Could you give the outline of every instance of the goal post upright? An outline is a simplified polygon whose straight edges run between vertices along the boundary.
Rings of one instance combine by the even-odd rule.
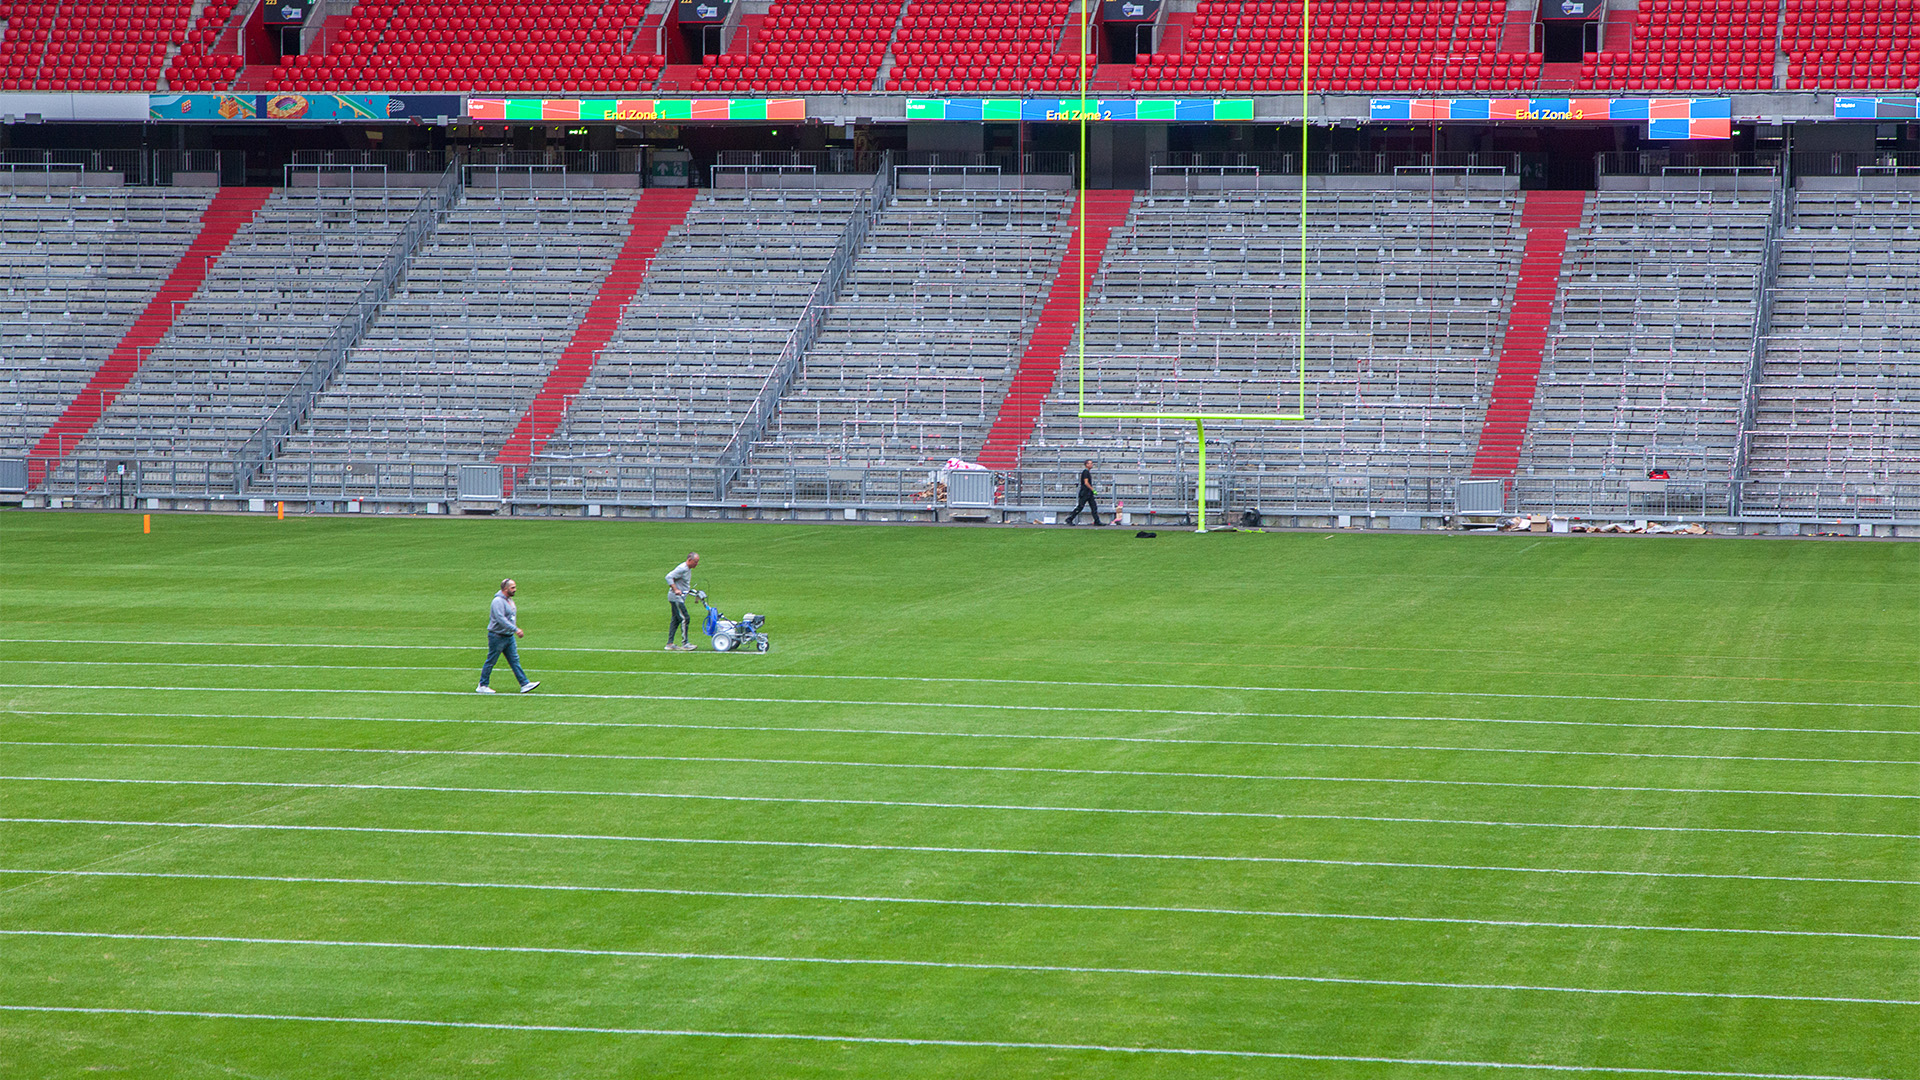
[[[1300,0],[1300,46],[1301,111],[1297,360],[1297,403],[1293,412],[1139,411],[1090,410],[1087,406],[1086,352],[1088,294],[1092,285],[1088,275],[1088,221],[1087,198],[1091,122],[1095,116],[1090,92],[1092,17],[1099,0],[1082,0],[1079,42],[1079,145],[1077,214],[1079,294],[1077,298],[1077,416],[1083,419],[1137,419],[1193,421],[1197,441],[1196,531],[1206,533],[1206,422],[1210,420],[1297,422],[1306,421],[1309,310],[1307,265],[1309,250],[1308,199],[1309,195],[1311,0]],[[1153,175],[1149,167],[1149,195]]]

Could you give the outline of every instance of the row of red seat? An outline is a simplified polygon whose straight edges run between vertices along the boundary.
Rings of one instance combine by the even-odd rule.
[[[895,62],[886,89],[918,93],[1057,88],[1062,80],[1078,85],[1077,17],[1066,0],[910,0],[903,16],[896,0],[777,0],[740,55],[718,57],[694,78],[696,89],[862,90],[871,88],[887,55]],[[651,90],[663,67],[652,28],[642,34],[646,0],[555,0],[538,4],[472,0],[361,0],[319,57],[300,57],[275,71],[274,89],[379,88],[396,76],[459,90],[518,87],[526,81]],[[1920,0],[1640,0],[1627,50],[1588,55],[1579,85],[1594,88],[1770,88],[1777,28],[1789,88],[1920,86],[1909,57],[1920,51]],[[179,48],[166,76],[173,90],[230,87],[240,63],[217,39],[234,12],[230,0],[216,0],[191,30],[187,0],[45,0],[0,2],[8,26],[0,45],[0,88],[154,89],[168,51]],[[1317,0],[1308,11],[1317,79],[1331,89],[1369,89],[1368,83],[1430,80],[1436,90],[1510,79],[1517,90],[1538,76],[1538,56],[1514,52],[1503,0]],[[1302,7],[1289,1],[1200,0],[1179,51],[1149,55],[1130,74],[1134,90],[1249,89],[1297,75]],[[1467,58],[1466,66],[1422,66],[1443,57]]]
[[[270,88],[293,90],[422,89],[443,90],[508,87],[516,89],[585,90],[651,86],[664,64],[655,52],[630,52],[645,18],[646,5],[636,0],[549,0],[541,5],[492,1],[410,3],[405,0],[361,0],[344,20],[339,40],[328,43],[322,56],[298,56],[276,68]]]
[[[0,5],[0,18],[7,19],[6,33],[0,40],[0,89],[70,89],[123,92],[151,89],[157,82],[168,51],[185,37],[191,6],[184,0],[157,0],[151,3],[131,3],[117,0],[39,0]]]
[[[169,89],[186,92],[203,92],[230,88],[244,66],[244,60],[238,53],[238,40],[220,41],[233,17],[233,3],[229,0],[212,0],[203,10],[201,18],[187,35],[180,52],[168,66],[166,78]],[[223,54],[214,55],[215,49],[223,49]]]
[[[694,89],[744,93],[785,92],[819,89],[835,93],[872,90],[900,11],[897,0],[775,0],[744,54],[715,57],[695,75]]]
[[[1780,44],[1788,59],[1785,87],[1792,89],[1831,89],[1849,85],[1880,89],[1920,86],[1920,76],[1907,71],[1907,58],[1920,49],[1920,35],[1915,32],[1916,3],[1912,0],[1787,0]]]

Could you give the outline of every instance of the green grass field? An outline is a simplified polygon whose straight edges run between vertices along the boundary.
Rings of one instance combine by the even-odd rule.
[[[1241,533],[1136,540],[1128,530],[157,517],[0,514],[0,1076],[275,1077],[1448,1077],[1565,1073],[1920,1078],[1920,544],[1748,540]],[[727,613],[768,612],[771,654],[664,653],[664,574],[690,547],[706,556],[695,579]],[[474,695],[488,597],[504,574],[518,578],[531,695]]]

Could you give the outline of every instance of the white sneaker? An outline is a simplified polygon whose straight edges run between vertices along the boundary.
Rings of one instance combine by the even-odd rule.
[[[497,692],[488,685],[484,684],[479,684],[476,689],[476,693],[487,694],[492,694]]]
[[[663,651],[678,651],[679,647],[671,642],[669,642],[664,647]]]
[[[522,685],[518,691],[523,694],[531,692],[539,686],[540,682],[536,680]]]

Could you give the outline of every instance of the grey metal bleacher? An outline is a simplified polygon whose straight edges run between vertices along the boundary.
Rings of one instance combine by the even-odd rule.
[[[944,191],[900,192],[869,233],[846,286],[795,382],[783,398],[769,430],[756,446],[749,466],[815,467],[922,463],[977,452],[1026,347],[1072,231],[1067,194],[1044,190]],[[739,489],[753,490],[752,470]]]
[[[1209,455],[1255,485],[1261,472],[1393,471],[1439,475],[1464,471],[1477,441],[1518,261],[1517,196],[1502,192],[1473,193],[1432,202],[1426,194],[1383,190],[1316,192],[1308,201],[1306,400],[1304,421],[1220,421],[1208,425]],[[1127,228],[1112,235],[1088,315],[1085,404],[1089,412],[1288,414],[1300,412],[1301,221],[1298,194],[1279,191],[1242,191],[1202,195],[1141,195]],[[1068,473],[1084,458],[1097,458],[1105,469],[1193,469],[1195,428],[1188,420],[1082,418],[1079,358],[1071,349],[1021,464]]]
[[[29,449],[86,384],[151,301],[196,236],[212,193],[185,189],[8,189],[0,192],[0,454]]]
[[[230,454],[250,437],[313,361],[339,323],[356,315],[362,292],[394,251],[400,230],[423,196],[406,188],[369,194],[316,188],[275,193],[252,221],[237,233],[196,294],[177,312],[170,330],[77,449],[81,459],[167,455],[213,457]],[[206,476],[181,481],[200,488],[231,485],[231,463],[208,467]],[[65,461],[55,472],[77,467]]]
[[[1794,492],[1801,485],[1839,485],[1863,505],[1888,499],[1893,485],[1920,483],[1920,296],[1920,228],[1920,198],[1910,192],[1802,191],[1795,194],[1789,225],[1780,241],[1770,331],[1765,343],[1748,454],[1748,476],[1754,483],[1749,507],[1790,513],[1810,505]]]
[[[1630,478],[1657,464],[1679,479],[1725,479],[1737,463],[1745,414],[1751,511],[1802,512],[1792,485],[1846,486],[1854,504],[1909,497],[1920,471],[1920,309],[1911,271],[1920,265],[1919,201],[1904,193],[1802,192],[1796,196],[1768,306],[1759,303],[1773,205],[1767,192],[1601,192],[1571,239],[1520,476]],[[1317,192],[1309,203],[1307,420],[1209,423],[1209,459],[1243,478],[1349,474],[1463,476],[1477,442],[1522,249],[1513,193]],[[1068,195],[1046,192],[920,192],[900,195],[867,239],[817,341],[733,491],[767,499],[799,473],[838,466],[914,467],[979,448],[1071,236]],[[270,471],[336,484],[347,498],[371,486],[349,463],[487,461],[551,369],[626,234],[633,193],[545,190],[474,193],[452,211]],[[763,190],[701,193],[685,225],[673,232],[541,460],[574,465],[567,494],[589,499],[630,489],[595,481],[592,462],[710,470],[789,339],[862,194]],[[1144,193],[1110,241],[1088,311],[1089,406],[1096,411],[1289,411],[1296,406],[1300,209],[1294,192]],[[251,434],[388,255],[416,194],[280,192],[233,244],[124,395],[80,448],[87,460],[221,457]],[[207,193],[121,190],[0,196],[0,407],[0,457],[30,445],[125,332],[196,232]],[[1110,471],[1192,475],[1191,422],[1079,417],[1077,352],[1071,349],[1021,464],[1067,477],[1089,455]]]
[[[470,190],[445,216],[432,238],[413,258],[400,284],[270,468],[274,474],[297,474],[340,485],[348,495],[361,486],[347,462],[430,458],[447,462],[491,460],[554,368],[630,233],[637,195],[632,190]]]
[[[1657,465],[1677,480],[1726,482],[1735,467],[1757,325],[1774,191],[1603,191],[1594,195],[1583,230],[1570,238],[1560,296],[1518,470],[1519,475],[1576,474],[1593,477],[1639,477]]]
[[[862,198],[860,191],[702,191],[687,218],[656,258],[641,294],[628,306],[619,329],[541,456],[547,462],[591,462],[605,459],[667,467],[711,467],[773,369]],[[590,496],[598,481],[584,470],[580,479]]]

